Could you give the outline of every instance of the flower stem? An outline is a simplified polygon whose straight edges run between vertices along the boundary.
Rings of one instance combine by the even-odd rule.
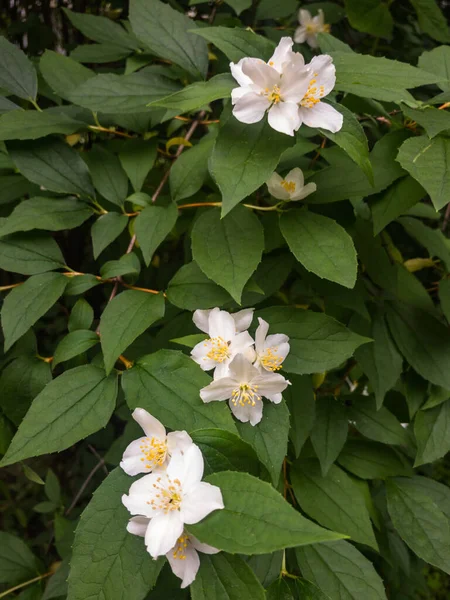
[[[27,581],[8,589],[0,594],[0,598],[3,598],[8,595],[15,591],[41,580],[54,574],[53,570],[44,574],[38,576],[32,579]]]

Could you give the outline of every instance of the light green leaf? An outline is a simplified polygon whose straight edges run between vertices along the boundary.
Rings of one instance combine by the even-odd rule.
[[[0,114],[3,114],[13,110],[20,110],[21,107],[16,104],[8,99],[4,97],[0,97]]]
[[[352,397],[353,401],[348,414],[349,419],[357,430],[363,435],[369,438],[382,443],[404,446],[408,445],[409,439],[406,431],[394,415],[384,407],[377,410],[374,398],[369,396],[361,396],[353,394]]]
[[[236,63],[242,58],[247,57],[254,57],[268,60],[275,50],[275,44],[267,38],[256,34],[252,31],[237,28],[221,27],[202,27],[192,32],[212,43],[224,53],[228,59]]]
[[[6,532],[0,532],[0,584],[14,584],[38,576],[37,562],[35,557],[23,540]]]
[[[61,140],[48,138],[42,140],[30,141],[25,145],[14,142],[8,143],[8,150],[11,157],[17,167],[26,178],[40,186],[52,191],[87,196],[95,196],[87,167],[77,151]]]
[[[0,238],[0,267],[8,271],[29,275],[33,275],[60,268],[64,266],[64,258],[57,244],[51,236],[41,233],[17,233]]]
[[[431,498],[423,493],[423,488],[415,486],[414,480],[398,478],[388,480],[386,485],[387,493],[387,503],[389,514],[397,531],[414,553],[427,562],[442,569],[448,574],[450,570],[450,526],[449,521]]]
[[[156,250],[169,234],[175,225],[178,215],[177,207],[172,203],[167,206],[157,206],[153,205],[149,206],[142,211],[137,218],[134,224],[134,229],[147,266],[149,265]]]
[[[325,530],[306,519],[296,512],[272,486],[246,473],[232,472],[221,472],[209,476],[204,480],[221,488],[225,509],[215,511],[198,524],[188,526],[188,530],[203,542],[230,553],[261,554],[272,552],[276,550],[334,540],[341,538],[340,534]]]
[[[205,78],[208,65],[208,57],[207,46],[204,40],[196,36],[192,32],[196,26],[194,22],[182,13],[158,0],[154,0],[150,3],[145,0],[134,0],[131,2],[129,17],[133,32],[141,42],[155,54],[178,65],[197,78]]]
[[[297,460],[291,469],[291,479],[295,495],[302,510],[316,521],[322,525],[350,536],[352,540],[369,546],[378,550],[368,511],[365,504],[364,498],[359,489],[345,472],[332,464],[326,476],[322,476],[319,462],[314,459]]]
[[[208,174],[208,160],[210,156],[215,142],[215,138],[209,138],[183,153],[174,163],[170,171],[169,182],[173,201],[176,202],[194,195],[200,190]]]
[[[336,367],[352,355],[357,347],[369,340],[352,332],[336,320],[324,314],[290,307],[271,307],[258,312],[256,316],[260,317],[269,322],[272,331],[290,336],[290,353],[283,364],[283,368],[288,372],[300,374],[321,373]]]
[[[91,306],[84,298],[80,298],[75,304],[72,309],[70,315],[68,323],[68,328],[69,332],[85,329],[85,330],[90,328],[94,319],[94,312]]]
[[[126,227],[128,223],[128,217],[124,215],[112,212],[110,212],[105,215],[100,216],[95,222],[91,228],[91,232],[93,247],[93,254],[95,259],[97,259],[101,252],[111,244],[122,232]]]
[[[123,168],[131,182],[135,192],[140,192],[147,176],[155,161],[157,154],[157,143],[155,139],[146,140],[142,139],[132,139],[125,142],[119,153],[119,158]]]
[[[16,110],[7,113],[0,117],[0,140],[34,140],[52,134],[60,133],[63,134],[70,134],[86,127],[85,123],[73,119],[66,115],[43,111],[39,112],[32,110],[27,111],[21,110]]]
[[[359,600],[366,598],[372,600],[387,600],[382,580],[375,570],[371,562],[364,557],[360,552],[349,543],[344,541],[339,541],[332,544],[322,544],[296,549],[296,556],[303,575],[314,583],[333,600]]]
[[[345,0],[345,5],[349,21],[352,26],[359,31],[371,34],[372,35],[385,38],[391,38],[394,22],[387,4],[381,3],[377,0]]]
[[[433,462],[442,457],[450,450],[450,399],[434,408],[425,411],[419,410],[415,416],[414,431],[417,443],[417,454],[414,466],[417,467],[423,464]]]
[[[226,289],[236,301],[240,303],[243,290],[245,285],[257,267],[261,259],[264,247],[263,230],[258,218],[247,209],[243,207],[238,207],[224,218],[220,218],[219,210],[209,210],[203,213],[196,221],[192,232],[192,250],[194,259],[205,275]]]
[[[410,217],[401,217],[398,221],[410,236],[427,249],[431,257],[439,257],[445,264],[448,270],[450,267],[450,248],[445,237],[440,229],[432,229],[417,219]]]
[[[171,339],[170,342],[192,349],[196,345],[202,341],[207,339],[207,334],[191,334],[183,337]]]
[[[142,538],[129,534],[126,528],[130,515],[122,503],[121,496],[129,491],[130,479],[119,467],[111,473],[96,490],[90,503],[83,513],[77,527],[70,566],[68,600],[106,599],[115,600],[122,598],[129,600],[142,600],[154,585],[163,564],[164,560],[153,561],[147,552]]]
[[[180,268],[170,282],[167,291],[167,297],[170,303],[176,306],[187,310],[206,309],[222,306],[231,300],[230,295],[222,288],[206,277],[195,262],[190,262]],[[1,254],[0,256],[0,265],[1,263]]]
[[[311,377],[307,376],[298,376],[294,375],[289,377],[291,384],[283,393],[285,399],[291,416],[289,436],[294,446],[296,458],[298,457],[303,446],[310,434],[312,430],[315,418],[315,399]]]
[[[161,350],[153,354],[142,357],[136,362],[133,368],[126,371],[122,376],[122,383],[128,405],[132,409],[139,407],[144,408],[170,428],[191,431],[208,428],[218,428],[237,433],[228,407],[223,403],[213,403],[206,406],[200,399],[199,390],[211,383],[211,378],[194,363],[191,358],[177,351]]]
[[[221,553],[214,555],[201,554],[200,568],[195,579],[190,588],[192,600],[242,600],[246,598],[253,600],[264,600],[266,596],[264,589],[251,569],[242,558],[228,554]]]
[[[387,445],[376,442],[360,439],[348,439],[337,460],[341,466],[351,473],[362,479],[385,479],[389,477],[404,475],[411,476],[413,472],[411,467],[404,461],[402,461],[394,449]]]
[[[24,53],[15,45],[2,36],[0,36],[0,54],[2,58],[0,65],[0,86],[12,94],[24,99],[36,99],[37,89],[37,78],[35,69]]]
[[[69,19],[73,26],[81,32],[86,37],[96,42],[109,44],[112,43],[117,46],[122,47],[128,50],[136,50],[138,46],[137,40],[118,23],[106,17],[74,12],[66,8],[63,8],[64,13]]]
[[[401,165],[406,170],[423,186],[430,196],[434,206],[438,210],[445,206],[448,202],[448,198],[446,190],[450,184],[450,139],[445,137],[436,137],[431,140],[426,136],[422,136],[412,138],[403,143],[398,154],[397,160]]]
[[[27,414],[21,424],[5,456],[1,462],[1,466],[9,465],[27,458],[64,450],[105,426],[114,410],[117,393],[117,379],[114,374],[107,378],[103,370],[92,365],[87,365],[68,370],[47,385],[44,389],[34,400]]]
[[[94,346],[100,341],[96,333],[92,331],[80,329],[81,330],[74,331],[65,336],[58,345],[54,353],[53,364],[53,369],[60,363],[71,359],[85,352],[89,349]]]
[[[386,226],[402,214],[408,211],[408,209],[416,205],[426,194],[423,188],[416,180],[408,176],[397,181],[383,193],[377,196],[370,202],[370,206],[372,214],[374,235],[378,235]]]
[[[44,273],[31,277],[21,285],[11,290],[5,299],[1,311],[1,320],[5,341],[5,352],[40,318],[51,308],[62,294],[69,279],[58,273]]]
[[[95,145],[89,152],[84,154],[85,161],[87,162],[94,186],[99,193],[109,201],[118,206],[123,206],[125,200],[128,195],[128,178],[117,156],[108,151],[99,145]]]
[[[270,127],[265,119],[255,124],[247,125],[239,122],[231,115],[220,130],[209,164],[210,173],[217,184],[222,194],[222,216],[226,215],[243,199],[248,196],[266,182],[275,170],[283,152],[293,145],[294,138],[277,132]]]
[[[132,342],[155,322],[164,316],[164,299],[162,295],[155,295],[134,290],[128,290],[115,297],[106,307],[100,319],[100,336],[105,365],[105,369],[107,373],[111,371],[117,358]]]
[[[416,11],[420,28],[434,39],[440,42],[446,43],[450,42],[450,35],[448,25],[445,17],[438,3],[433,0],[411,0],[412,5]]]
[[[420,109],[413,109],[405,105],[402,107],[404,114],[424,128],[431,139],[438,134],[447,130],[450,130],[450,114],[444,110],[440,110],[436,108],[427,106]]]
[[[69,94],[87,80],[95,76],[94,72],[68,57],[53,51],[46,49],[39,62],[39,68],[42,75],[52,90],[64,99],[68,99]]]
[[[435,74],[442,78],[437,84],[442,90],[446,91],[450,90],[450,46],[445,45],[434,48],[430,51],[423,52],[419,59],[419,67],[427,71]]]
[[[316,454],[319,459],[321,467],[322,475],[326,476],[332,464],[334,463],[346,441],[348,433],[348,420],[344,406],[338,402],[335,398],[329,397],[320,397],[316,400],[315,415],[315,419],[311,434],[311,441]]]
[[[304,208],[283,213],[280,218],[280,228],[291,250],[297,259],[305,268],[318,276],[335,282],[349,288],[353,288],[356,282],[357,266],[356,252],[351,238],[345,230],[334,220],[319,214],[314,213]]]
[[[354,52],[350,46],[341,40],[328,33],[319,32],[317,37],[321,51],[325,53],[329,54],[335,51],[344,52]]]

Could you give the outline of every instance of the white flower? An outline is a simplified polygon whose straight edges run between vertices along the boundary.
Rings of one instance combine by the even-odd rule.
[[[259,325],[255,334],[255,340],[256,358],[255,367],[259,366],[265,370],[273,372],[281,369],[283,361],[290,351],[289,340],[289,336],[282,334],[277,334],[267,335],[269,327],[268,323],[262,319],[258,318]]]
[[[293,169],[283,178],[275,172],[272,175],[267,182],[269,193],[276,199],[288,201],[295,201],[304,199],[307,196],[315,191],[317,187],[315,183],[309,183],[304,186],[304,176],[302,170],[298,167]]]
[[[261,421],[263,409],[262,397],[265,397],[276,404],[282,401],[282,393],[290,383],[283,376],[273,373],[262,373],[242,355],[238,354],[231,363],[229,369],[229,376],[214,381],[200,391],[201,398],[205,402],[229,400],[230,408],[237,419],[243,422],[250,421],[251,425],[255,425]]]
[[[231,73],[240,86],[232,91],[233,114],[239,121],[249,124],[259,122],[268,110],[268,121],[270,126],[277,131],[293,136],[295,131],[300,125],[298,111],[295,107],[302,99],[307,91],[310,75],[304,64],[304,60],[301,54],[292,52],[293,40],[288,37],[283,37],[280,41],[271,59],[266,64],[262,59],[252,58],[243,58],[236,64],[230,63]]]
[[[330,105],[322,102],[321,100],[330,93],[334,86],[336,81],[335,70],[332,59],[329,55],[320,55],[313,58],[307,66],[311,72],[311,79],[306,93],[300,102],[298,110],[299,122],[298,128],[303,123],[310,127],[317,128],[323,128],[335,133],[341,129],[343,124],[343,115]]]
[[[175,450],[185,451],[193,442],[191,438],[186,431],[177,431],[167,434],[163,424],[142,408],[137,408],[132,412],[132,417],[143,429],[146,437],[139,438],[129,444],[124,453],[120,466],[129,475],[134,476],[140,473],[148,473],[167,464],[168,460]]]
[[[177,541],[175,545],[170,551],[165,553],[174,574],[182,580],[181,589],[185,588],[193,582],[199,569],[200,563],[198,552],[209,554],[215,554],[219,552],[216,548],[200,542],[193,536],[184,531]],[[131,533],[139,536],[144,537],[149,523],[149,519],[145,517],[132,517],[128,523],[127,530]]]
[[[254,308],[248,308],[231,314],[232,317],[235,323],[236,333],[243,332],[249,328],[253,319]],[[197,309],[193,315],[193,321],[197,328],[206,333],[209,334],[209,317],[212,311],[213,310],[217,311],[221,309],[215,308],[216,309],[203,310]]]
[[[324,14],[322,9],[319,9],[317,16],[312,17],[309,11],[304,9],[300,9],[299,14],[299,19],[300,27],[297,28],[294,35],[294,41],[297,43],[303,43],[306,41],[311,48],[318,48],[317,33],[330,33],[330,25],[324,23]]]
[[[208,312],[208,320],[206,325],[206,315],[201,311],[195,311],[194,316],[194,321],[201,330],[206,332],[210,337],[196,345],[191,352],[191,357],[206,371],[214,369],[214,379],[218,379],[228,374],[228,366],[236,354],[245,353],[252,360],[254,356],[253,345],[254,341],[247,331],[236,332],[237,330],[247,323],[251,315],[249,310],[242,316],[243,311],[237,312],[238,317],[236,321],[230,313],[215,308]]]
[[[201,481],[204,467],[202,452],[195,444],[191,444],[184,454],[175,451],[165,472],[153,473],[144,476],[132,484],[128,495],[122,495],[122,502],[131,514],[146,517],[150,519],[144,534],[147,550],[153,558],[166,554],[176,545],[178,539],[182,536],[185,524],[193,524],[198,522],[215,510],[224,508],[221,491],[218,487]]]

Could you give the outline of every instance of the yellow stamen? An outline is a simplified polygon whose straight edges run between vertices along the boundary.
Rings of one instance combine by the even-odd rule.
[[[154,437],[150,438],[142,438],[140,448],[141,452],[144,456],[140,460],[149,464],[145,465],[147,469],[153,469],[158,466],[162,466],[165,461],[167,453],[167,445],[166,440],[162,441]]]
[[[188,543],[188,537],[187,535],[183,535],[179,537],[173,550],[173,557],[174,559],[185,560],[186,558],[186,553],[185,553]]]
[[[295,192],[296,188],[296,186],[295,182],[291,181],[283,180],[280,183],[280,184],[288,193],[292,193]]]
[[[283,358],[277,354],[278,348],[274,347],[275,348],[267,348],[264,353],[260,358],[261,365],[267,370],[274,372],[280,370],[282,367]]]
[[[205,341],[204,346],[206,347],[211,346],[209,351],[206,355],[205,360],[208,358],[218,363],[221,363],[230,358],[229,346],[227,342],[221,337],[214,337],[216,338],[211,338]]]
[[[180,510],[182,499],[181,482],[177,479],[172,480],[167,477],[165,481],[161,485],[162,478],[158,476],[157,483],[153,484],[154,489],[158,492],[153,499],[146,503],[151,506],[153,510],[162,510],[166,514],[175,510]]]
[[[258,387],[257,385],[251,385],[246,383],[244,384],[240,384],[239,387],[233,390],[231,400],[234,405],[244,406],[248,404],[255,407],[257,401],[261,401],[261,396],[257,393]]]
[[[316,73],[314,73],[314,78],[310,80],[308,89],[303,99],[301,100],[300,105],[303,107],[312,108],[316,104],[320,102],[320,98],[324,96],[324,85],[316,86],[317,79],[314,79],[319,75]]]

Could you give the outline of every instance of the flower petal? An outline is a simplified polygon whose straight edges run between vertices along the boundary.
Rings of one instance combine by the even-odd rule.
[[[264,346],[265,348],[277,346],[277,347],[284,343],[288,342],[289,341],[289,337],[287,335],[283,334],[272,334],[268,336],[267,335]]]
[[[181,589],[183,589],[190,585],[195,579],[197,573],[200,566],[200,560],[197,551],[189,542],[184,551],[184,558],[179,558],[176,553],[176,547],[167,553],[166,557],[171,567],[173,573],[182,580]]]
[[[324,55],[315,56],[307,66],[310,68],[316,79],[316,87],[323,86],[323,96],[328,95],[335,85],[336,79],[336,72],[332,57],[326,54]]]
[[[248,332],[247,330],[236,335],[232,340],[229,347],[229,351],[232,357],[236,355],[236,354],[244,352],[247,348],[251,347],[255,343],[253,339]]]
[[[254,91],[252,87],[237,87],[239,88],[234,88],[231,93],[231,98],[233,106],[234,105],[236,104],[238,100],[247,94],[256,92]]]
[[[184,528],[182,519],[179,511],[168,511],[170,512],[160,514],[151,519],[146,531],[145,540],[147,550],[151,555],[154,558],[167,554],[174,546],[179,538],[182,534]]]
[[[147,437],[154,437],[160,440],[164,440],[166,436],[166,430],[162,423],[154,417],[144,409],[140,408],[136,408],[132,414],[133,419],[141,426],[145,433]]]
[[[308,68],[304,67],[304,61],[301,54],[295,54],[299,59],[295,58],[292,62],[285,66],[280,87],[281,96],[284,102],[288,102],[297,103],[301,101],[307,92],[312,76],[312,71]]]
[[[243,73],[242,68],[242,63],[244,59],[242,59],[237,63],[230,62],[230,66],[231,74],[240,86],[248,86],[252,84],[252,80],[248,76]]]
[[[294,135],[294,131],[299,127],[299,117],[297,108],[297,104],[289,102],[279,102],[279,103],[272,105],[268,113],[268,121],[270,126],[277,131],[292,136]]]
[[[239,311],[231,315],[235,322],[236,332],[240,333],[246,330],[250,327],[253,317],[254,308],[248,308]]]
[[[241,383],[247,383],[253,380],[260,372],[247,360],[243,354],[237,354],[231,362],[229,366],[231,377],[230,379],[233,380],[234,388],[238,386],[240,382]]]
[[[221,337],[225,341],[231,341],[235,335],[235,323],[229,312],[218,309],[213,309],[210,314],[209,319],[209,334],[211,338]]]
[[[239,403],[235,405],[230,399],[229,405],[234,415],[239,421],[244,422],[250,422],[253,426],[260,422],[262,418],[263,410],[263,402],[259,401],[253,406],[250,404],[240,405]]]
[[[230,359],[228,359],[218,364],[217,365],[215,369],[213,374],[213,378],[214,380],[218,380],[229,376],[229,367]]]
[[[275,404],[279,404],[282,400],[282,395],[281,393],[277,393],[269,396],[266,396],[268,400]]]
[[[274,172],[266,183],[269,193],[275,198],[281,200],[287,200],[290,198],[290,194],[281,186],[281,182],[283,179],[280,175]]]
[[[263,352],[265,346],[265,342],[267,334],[269,329],[269,325],[266,321],[259,317],[258,318],[258,322],[259,324],[256,330],[255,335],[255,344],[256,352],[259,354]]]
[[[185,452],[190,446],[193,442],[192,439],[186,431],[176,431],[168,434],[167,437],[167,446],[169,454],[172,455],[176,451]]]
[[[183,498],[183,502],[181,508],[181,513],[183,520],[186,524],[194,524],[199,522],[213,511],[224,508],[222,494],[220,488],[205,482],[201,482],[193,486],[187,495]]]
[[[281,374],[265,372],[260,374],[252,380],[252,385],[258,385],[258,393],[265,397],[273,396],[275,394],[280,393],[286,389],[289,383]]]
[[[142,537],[145,537],[146,531],[149,524],[150,520],[149,518],[140,516],[136,516],[131,518],[128,522],[127,527],[127,531],[132,534]]]
[[[212,309],[207,310],[203,310],[197,309],[193,314],[193,321],[196,326],[200,331],[204,332],[209,335],[209,317]]]
[[[231,397],[232,393],[236,386],[237,382],[233,379],[229,377],[225,377],[216,380],[200,390],[200,396],[203,402],[208,403],[212,401],[220,401],[229,399]]]
[[[289,37],[282,37],[272,56],[268,61],[268,65],[276,70],[281,73],[283,72],[283,64],[290,60],[292,52],[293,40]]]
[[[191,535],[189,535],[189,541],[196,550],[205,554],[210,554],[208,555],[216,554],[220,552],[221,551],[207,544],[203,543],[201,543],[198,539]]]
[[[311,14],[308,10],[304,9],[300,9],[299,11],[298,18],[299,22],[301,25],[306,27],[312,20],[312,18]]]
[[[295,189],[297,190],[301,190],[304,186],[304,178],[303,171],[299,168],[297,167],[293,169],[285,176],[285,181],[293,182],[295,185]],[[292,200],[292,195],[291,198]]]
[[[317,33],[315,32],[311,33],[307,33],[306,37],[306,41],[309,46],[314,49],[319,47],[319,44],[317,38]]]
[[[167,476],[172,480],[177,479],[180,481],[183,495],[189,492],[192,486],[198,484],[202,479],[204,468],[203,456],[198,446],[192,443],[183,454],[177,450],[172,456],[170,462],[167,468]],[[184,505],[184,498],[181,504]]]
[[[124,505],[132,515],[142,515],[150,518],[155,516],[155,512],[148,502],[154,497],[154,489],[153,484],[157,482],[157,478],[161,475],[156,473],[151,473],[132,483],[128,495],[122,495],[122,502]]]
[[[207,355],[212,348],[213,347],[212,342],[208,340],[203,341],[198,343],[191,351],[191,358],[205,371],[209,371],[217,366],[217,362],[207,356]]]
[[[280,83],[280,73],[260,59],[254,58],[244,58],[242,61],[242,72],[251,79],[254,85],[258,86],[259,89],[264,90],[268,87],[271,91],[275,85]]]
[[[237,120],[246,124],[250,124],[258,122],[263,118],[266,111],[269,108],[270,104],[269,100],[264,96],[254,92],[250,92],[236,99],[234,108],[233,109],[233,114]]]
[[[307,184],[297,193],[295,193],[291,196],[291,200],[294,201],[301,200],[308,196],[316,191],[317,187],[316,183],[312,182],[311,182]]]
[[[304,123],[310,127],[317,128],[323,128],[335,133],[342,128],[343,120],[343,116],[335,109],[331,106],[320,101],[311,108],[299,107],[299,112]]]
[[[306,39],[307,31],[306,26],[301,25],[301,26],[296,28],[294,35],[294,41],[297,43],[304,43]]]
[[[129,444],[124,452],[120,466],[128,475],[133,476],[142,473],[150,473],[150,470],[146,467],[151,464],[146,460],[141,448],[146,442],[145,438],[142,438],[135,440]]]

